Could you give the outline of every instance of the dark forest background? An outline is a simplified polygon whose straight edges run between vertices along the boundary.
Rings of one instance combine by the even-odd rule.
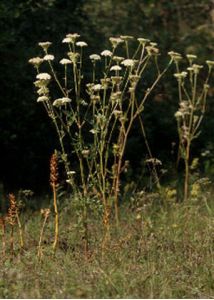
[[[0,7],[0,150],[0,183],[6,190],[24,188],[30,188],[39,192],[45,191],[48,185],[49,177],[49,159],[52,152],[58,145],[54,130],[42,107],[36,103],[36,96],[33,84],[34,76],[34,70],[28,63],[29,58],[37,56],[39,51],[38,41],[53,41],[53,54],[59,52],[61,48],[61,41],[67,33],[78,32],[89,45],[89,49],[91,53],[100,51],[109,47],[108,38],[122,34],[148,38],[158,43],[162,54],[166,55],[168,51],[173,50],[183,54],[190,53],[198,55],[198,62],[202,63],[207,59],[214,60],[214,3],[210,0],[195,0],[191,1],[183,0],[94,0],[0,0]],[[150,145],[154,156],[162,160],[165,169],[169,169],[164,180],[170,180],[176,160],[176,147],[172,150],[172,144],[177,142],[176,122],[174,116],[178,106],[176,83],[172,75],[174,72],[173,67],[147,103],[144,113],[145,125]],[[214,87],[209,92],[207,112],[202,128],[202,133],[193,146],[193,156],[199,156],[201,171],[210,176],[214,176]],[[143,138],[136,123],[127,148],[127,157],[130,161],[132,169],[140,173],[141,164],[147,155]],[[201,157],[201,153],[206,150],[210,150],[210,154]]]

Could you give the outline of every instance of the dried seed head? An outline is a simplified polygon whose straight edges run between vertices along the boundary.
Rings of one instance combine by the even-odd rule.
[[[11,193],[10,195],[9,193],[9,198],[10,206],[8,210],[8,216],[7,220],[10,225],[14,226],[16,222],[16,216],[18,209],[15,197],[15,195]]]
[[[55,153],[53,153],[50,160],[50,184],[52,187],[56,187],[58,184],[58,161],[57,154]]]

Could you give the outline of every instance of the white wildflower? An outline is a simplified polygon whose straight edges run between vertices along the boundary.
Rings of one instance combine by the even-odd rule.
[[[40,73],[35,77],[39,80],[50,80],[51,79],[51,75],[47,73]]]
[[[122,69],[120,66],[116,65],[115,65],[111,67],[110,70],[111,71],[121,71]]]
[[[36,67],[40,67],[39,66],[43,61],[43,59],[39,57],[35,57],[30,59],[29,60],[28,62]]]
[[[113,48],[115,48],[120,44],[124,42],[124,40],[120,38],[110,37],[109,39],[112,44]]]
[[[208,60],[206,62],[209,68],[210,68],[214,67],[214,61]]]
[[[90,152],[90,150],[88,149],[83,149],[85,150],[81,150],[83,151],[81,152],[84,157],[87,158]]]
[[[145,45],[145,44],[150,42],[150,40],[149,39],[141,38],[136,39],[138,40],[140,44]]]
[[[71,60],[64,58],[62,59],[61,59],[59,63],[63,65],[71,64],[72,63]]]
[[[45,86],[41,86],[38,90],[38,92],[37,90],[38,95],[45,95],[49,94],[49,89]]]
[[[44,102],[49,100],[50,99],[46,96],[40,96],[42,97],[38,97],[37,102]]]
[[[63,43],[71,43],[72,42],[71,38],[67,37],[63,39],[62,42]]]
[[[43,59],[45,60],[43,61],[53,61],[54,59],[54,55],[48,54],[46,55],[45,55]]]
[[[175,116],[176,119],[178,119],[182,117],[183,117],[183,113],[181,111],[177,111],[174,116]]]
[[[120,63],[126,67],[133,67],[135,65],[135,61],[132,59],[126,59],[124,60]]]
[[[156,47],[158,44],[155,42],[150,42],[150,44],[152,47]]]
[[[107,56],[111,57],[113,53],[109,50],[105,50],[101,52],[101,56],[103,56],[107,57]]]
[[[100,91],[102,89],[102,85],[100,84],[95,84],[92,88],[93,91]]]
[[[71,99],[66,97],[61,98],[57,99],[53,102],[53,106],[59,107],[71,102]]]
[[[124,60],[124,57],[117,56],[113,56],[113,61],[117,61],[115,62],[119,63]]]
[[[48,41],[46,42],[39,42],[38,45],[43,48],[44,51],[46,52],[52,43]]]
[[[186,56],[190,62],[191,61],[192,61],[197,58],[197,56],[192,54],[187,54]]]
[[[69,38],[73,41],[71,42],[75,42],[76,39],[80,37],[80,35],[76,33],[70,33],[66,35],[66,38]]]
[[[134,38],[133,36],[125,35],[124,36],[122,35],[121,34],[120,38],[125,41],[126,41],[130,40]]]
[[[187,72],[182,72],[180,73],[176,73],[175,72],[174,77],[178,79],[178,80],[183,79],[187,76]]]
[[[76,172],[72,170],[70,171],[67,172],[68,177],[69,175],[73,175],[77,173]]]
[[[181,54],[178,53],[173,51],[169,51],[171,52],[168,52],[168,54],[171,58],[172,60],[176,61],[176,62],[181,60],[182,58]]]
[[[201,69],[204,67],[201,65],[194,64],[192,65],[193,71],[195,74],[198,74],[200,70]]]
[[[97,54],[93,54],[88,57],[93,61],[97,61],[101,60],[101,59],[100,55]]]
[[[87,47],[88,45],[86,42],[82,41],[78,41],[76,44],[76,46],[81,47]]]

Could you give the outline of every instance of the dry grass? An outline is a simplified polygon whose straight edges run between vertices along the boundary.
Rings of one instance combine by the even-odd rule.
[[[101,257],[103,232],[99,221],[93,215],[89,216],[89,259],[85,260],[81,228],[76,227],[76,221],[72,206],[61,209],[60,216],[60,233],[59,248],[54,258],[53,255],[52,244],[54,237],[54,228],[53,215],[49,219],[44,236],[43,251],[43,258],[40,264],[35,254],[38,241],[41,218],[38,213],[28,220],[25,226],[26,247],[25,252],[21,255],[16,242],[15,256],[12,262],[8,259],[1,257],[0,298],[115,298],[214,298],[214,271],[213,223],[214,207],[210,206],[209,213],[204,205],[191,203],[191,205],[173,204],[164,209],[160,206],[148,204],[143,206],[140,214],[123,205],[120,228],[111,227],[111,239],[105,249],[105,255]]]

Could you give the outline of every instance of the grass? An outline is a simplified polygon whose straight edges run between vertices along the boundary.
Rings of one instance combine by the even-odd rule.
[[[26,247],[24,252],[19,252],[18,248],[15,248],[15,256],[13,260],[1,256],[0,281],[0,298],[7,298],[214,298],[214,233],[213,229],[214,223],[214,207],[210,201],[208,202],[210,210],[202,203],[178,204],[174,203],[168,204],[164,207],[152,202],[146,203],[142,198],[142,202],[138,209],[133,209],[124,204],[121,208],[121,221],[119,230],[115,227],[111,226],[111,238],[102,257],[101,252],[103,234],[100,221],[92,215],[89,218],[89,258],[85,259],[81,227],[76,226],[77,222],[72,205],[61,207],[59,221],[59,246],[54,257],[52,246],[54,235],[54,217],[51,215],[44,233],[42,262],[40,264],[36,255],[40,231],[43,219],[38,213],[33,213],[30,218],[23,214],[21,221],[26,220],[25,227],[25,235]],[[14,246],[18,247],[18,233],[14,236],[17,240]]]

